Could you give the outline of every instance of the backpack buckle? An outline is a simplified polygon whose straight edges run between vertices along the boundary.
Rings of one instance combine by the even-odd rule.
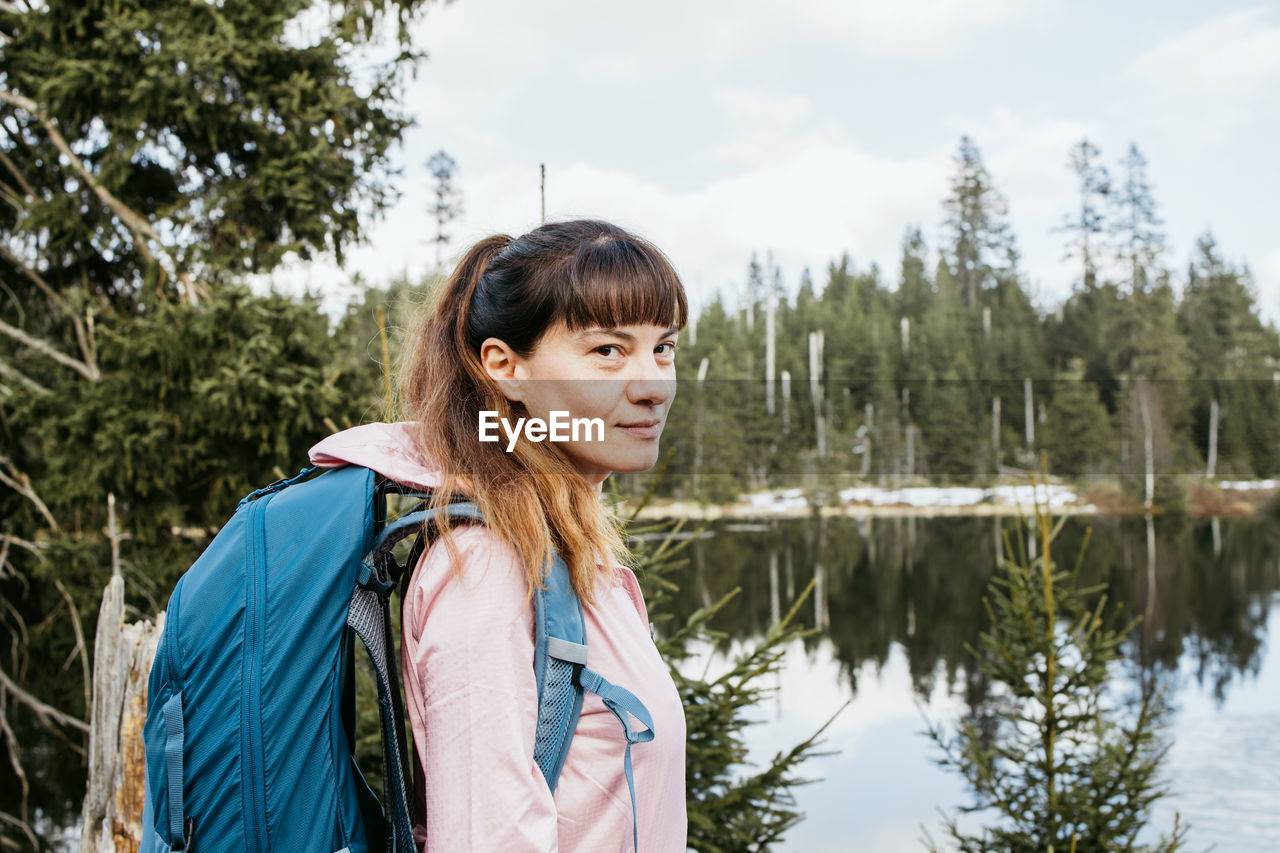
[[[356,580],[358,585],[377,594],[382,601],[386,602],[389,598],[396,585],[395,581],[388,577],[387,573],[379,567],[376,569],[363,560]]]

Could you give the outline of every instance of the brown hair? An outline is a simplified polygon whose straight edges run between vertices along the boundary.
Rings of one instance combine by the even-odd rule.
[[[683,285],[667,257],[651,243],[611,223],[592,219],[547,223],[516,239],[500,234],[480,240],[467,251],[411,337],[400,375],[400,399],[405,415],[418,423],[415,435],[422,454],[443,469],[443,481],[433,494],[431,506],[443,506],[463,491],[480,506],[489,527],[512,544],[525,563],[530,591],[540,582],[553,545],[567,563],[575,590],[584,602],[594,602],[596,581],[603,575],[596,562],[624,561],[628,555],[617,522],[561,449],[550,443],[519,442],[510,454],[498,444],[478,441],[478,411],[489,410],[511,420],[524,414],[522,404],[509,402],[480,364],[480,346],[489,337],[500,339],[523,357],[531,354],[546,330],[562,321],[570,329],[641,324],[684,327],[688,310]],[[457,569],[457,551],[446,522],[440,529]]]

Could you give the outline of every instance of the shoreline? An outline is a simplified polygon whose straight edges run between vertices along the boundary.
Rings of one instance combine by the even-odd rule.
[[[990,490],[967,487],[916,487],[901,489],[862,487],[845,491],[850,498],[834,504],[812,504],[801,489],[778,489],[744,495],[731,504],[704,504],[689,500],[652,499],[637,516],[637,520],[680,519],[704,521],[789,519],[813,517],[834,517],[858,519],[878,517],[1034,517],[1035,508],[1031,486],[999,487]],[[1192,518],[1245,517],[1256,515],[1259,507],[1274,497],[1278,489],[1275,480],[1210,484],[1194,483],[1187,487],[1185,514]],[[1144,505],[1121,493],[1118,488],[1093,486],[1076,493],[1071,487],[1051,484],[1048,492],[1039,492],[1040,505],[1054,516],[1144,517]],[[622,505],[622,511],[633,510],[637,502],[629,500]],[[1152,514],[1167,514],[1158,504]]]

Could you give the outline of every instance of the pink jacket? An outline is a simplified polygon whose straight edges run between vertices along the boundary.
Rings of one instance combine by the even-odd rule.
[[[426,780],[426,852],[451,851],[609,851],[632,850],[632,807],[623,770],[625,740],[619,723],[595,695],[587,692],[576,732],[553,797],[533,757],[537,699],[533,665],[533,610],[527,603],[524,564],[511,546],[481,525],[454,530],[463,566],[460,579],[451,575],[447,548],[433,545],[416,567],[404,610],[402,668],[409,721]],[[632,571],[618,565],[611,588],[584,611],[591,669],[638,696],[653,716],[655,739],[632,747],[639,845],[647,853],[686,850],[685,769],[685,720],[678,692],[651,639],[644,602]],[[331,466],[352,463],[369,467],[398,482],[428,489],[439,483],[438,472],[416,455],[405,424],[368,424],[328,437],[310,450],[313,464]]]

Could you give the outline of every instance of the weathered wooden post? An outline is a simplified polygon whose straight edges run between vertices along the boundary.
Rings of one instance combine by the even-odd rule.
[[[145,749],[142,731],[146,715],[147,681],[164,623],[164,612],[153,623],[148,620],[127,624],[123,623],[124,581],[119,567],[118,536],[115,523],[114,496],[108,497],[108,531],[112,544],[112,576],[104,591],[95,638],[91,712],[90,716],[88,785],[82,808],[81,853],[116,853],[137,851],[142,840],[145,774]]]
[[[82,811],[81,853],[114,853],[137,850],[142,839],[145,763],[143,728],[146,712],[147,680],[164,622],[163,612],[156,620],[123,624],[123,579],[116,575],[105,588],[95,641],[93,696],[90,728],[88,785]]]

